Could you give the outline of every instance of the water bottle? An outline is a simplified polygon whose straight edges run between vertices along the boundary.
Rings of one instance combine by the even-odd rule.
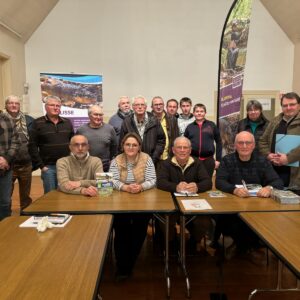
[[[113,174],[111,173],[106,173],[102,172],[104,173],[96,173],[96,179],[98,192],[100,196],[108,196],[112,194],[113,190],[113,180],[112,182]]]

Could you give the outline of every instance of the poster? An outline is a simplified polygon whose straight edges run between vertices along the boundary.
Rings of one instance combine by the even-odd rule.
[[[68,118],[72,122],[75,132],[82,125],[88,122],[88,108],[92,105],[102,105],[103,98],[102,97],[102,76],[100,75],[67,74],[47,73],[40,73],[40,80],[43,109],[45,114],[44,98],[50,95],[58,96],[62,102],[61,112],[60,116]]]

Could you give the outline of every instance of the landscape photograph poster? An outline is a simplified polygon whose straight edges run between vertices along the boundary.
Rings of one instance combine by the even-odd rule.
[[[102,75],[67,74],[51,73],[40,73],[40,81],[43,109],[45,114],[44,98],[48,96],[56,96],[60,98],[62,103],[60,116],[68,118],[72,123],[75,131],[82,125],[88,122],[88,108],[92,105],[102,105],[103,98],[102,97]]]

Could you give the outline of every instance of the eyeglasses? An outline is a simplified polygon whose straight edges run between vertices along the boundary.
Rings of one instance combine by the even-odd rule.
[[[147,106],[145,104],[141,103],[137,104],[133,104],[134,107],[142,107]]]
[[[240,146],[245,146],[243,145],[249,146],[254,143],[252,142],[254,141],[239,141],[236,143]]]
[[[105,114],[99,113],[92,113],[91,115],[94,117],[101,117]]]
[[[290,104],[286,104],[282,105],[282,108],[294,107],[299,103],[288,103]]]
[[[70,145],[76,147],[78,148],[81,147],[87,147],[88,144],[86,143],[74,143]]]
[[[126,143],[125,142],[124,146],[130,148],[137,148],[139,145],[138,144]]]
[[[61,106],[62,105],[52,104],[45,104],[50,107],[60,108]]]

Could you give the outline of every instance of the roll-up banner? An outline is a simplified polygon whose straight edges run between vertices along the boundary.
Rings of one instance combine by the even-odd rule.
[[[240,106],[241,102],[244,72],[246,61],[247,46],[250,22],[252,4],[252,0],[235,0],[230,9],[225,22],[222,33],[219,55],[219,69],[218,92],[218,108],[217,112],[218,120],[223,146],[223,155],[224,155],[234,152],[234,138],[237,131],[237,125],[240,118]]]

